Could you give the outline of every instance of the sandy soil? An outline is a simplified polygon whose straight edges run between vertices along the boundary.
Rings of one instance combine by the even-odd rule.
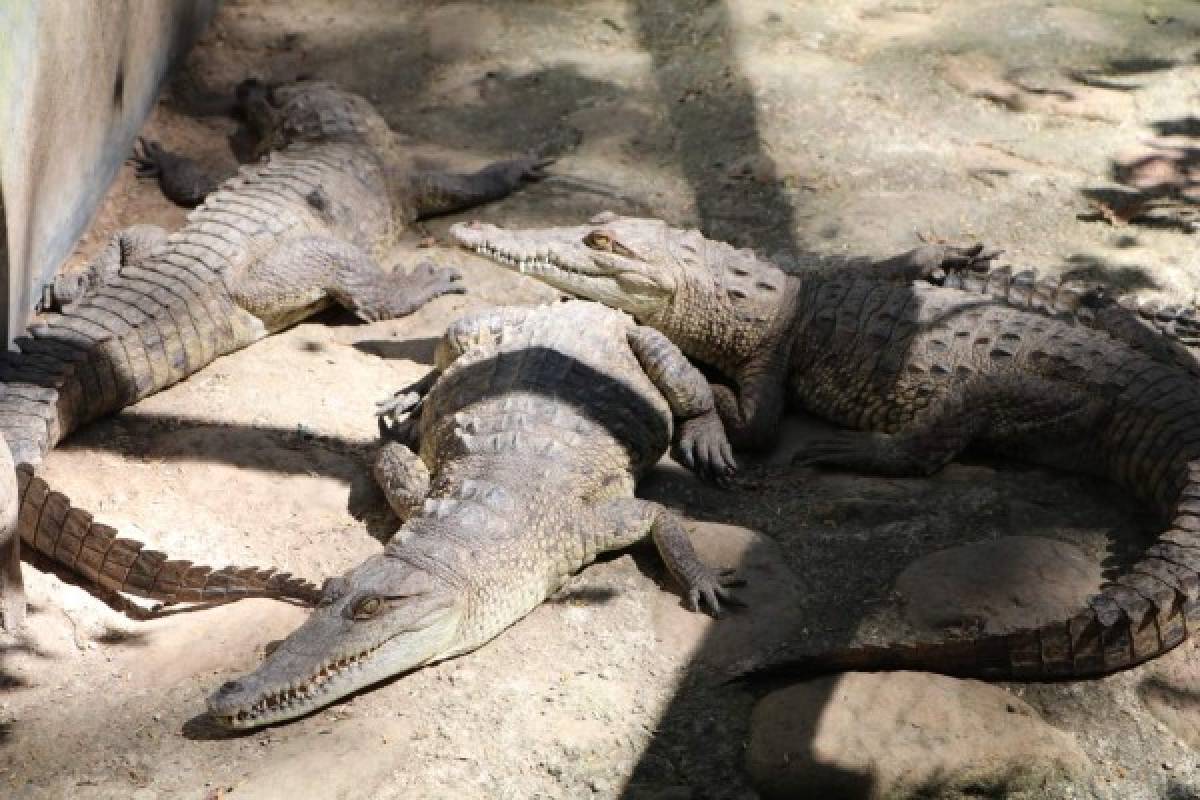
[[[217,168],[233,168],[230,120],[204,114],[200,95],[252,75],[276,79],[305,74],[331,79],[370,97],[428,159],[465,168],[549,142],[572,143],[550,180],[476,214],[513,225],[575,222],[602,209],[653,214],[759,250],[792,268],[813,268],[848,255],[885,255],[929,240],[980,241],[1004,248],[1015,263],[1099,275],[1129,286],[1192,296],[1199,286],[1192,233],[1200,6],[1191,2],[874,0],[480,3],[291,0],[227,2],[144,132]],[[790,638],[833,643],[886,627],[894,606],[888,587],[907,562],[949,545],[1025,532],[1071,541],[1109,568],[1127,561],[1152,529],[1131,504],[1092,481],[1007,464],[959,464],[931,481],[883,481],[786,467],[814,424],[793,420],[782,451],[748,466],[739,493],[704,488],[666,461],[641,490],[687,515],[706,558],[741,569],[751,611],[716,622],[685,612],[652,552],[638,550],[599,563],[503,637],[470,656],[423,670],[293,724],[236,737],[216,732],[201,714],[206,693],[254,663],[304,617],[303,609],[261,600],[136,624],[54,577],[31,571],[31,631],[0,649],[0,794],[7,797],[186,798],[756,798],[741,764],[756,688],[723,684],[730,667]],[[554,293],[444,247],[421,250],[422,238],[443,235],[447,220],[417,229],[393,257],[400,269],[427,255],[465,271],[469,295],[438,299],[408,319],[365,326],[332,312],[221,360],[186,382],[76,436],[46,460],[47,479],[102,519],[178,558],[274,564],[320,581],[376,551],[395,525],[369,475],[375,401],[427,371],[435,338],[455,315],[490,304],[545,302]],[[1039,797],[1188,798],[1200,793],[1200,653],[1191,644],[1154,664],[1098,682],[1009,688],[1087,753],[1087,774],[1044,788]],[[177,227],[186,216],[125,170],[72,263],[86,261],[116,228],[139,221]]]

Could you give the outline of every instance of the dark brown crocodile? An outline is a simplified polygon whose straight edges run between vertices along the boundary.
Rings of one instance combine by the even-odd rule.
[[[1200,361],[1195,348],[1200,347],[1200,314],[1194,302],[1172,302],[1125,293],[1099,282],[1082,280],[1068,276],[1042,276],[1034,269],[1013,270],[1012,266],[992,267],[990,262],[995,253],[989,253],[987,258],[979,258],[968,264],[932,268],[912,279],[979,294],[1019,309],[1042,313],[1067,322],[1075,322],[1100,330],[1146,354],[1200,376]]]
[[[539,175],[543,160],[528,158],[500,162],[470,176],[416,171],[395,134],[364,99],[319,82],[303,82],[259,92],[252,85],[242,98],[271,154],[211,191],[184,228],[167,236],[142,229],[118,236],[106,261],[77,282],[60,282],[70,296],[56,299],[63,312],[48,315],[15,342],[21,352],[7,354],[0,365],[0,482],[0,542],[5,626],[19,626],[24,607],[19,556],[21,542],[112,591],[127,591],[166,601],[195,600],[243,592],[278,593],[275,584],[212,579],[210,587],[195,570],[119,538],[30,474],[50,448],[84,423],[132,404],[187,377],[219,357],[299,321],[335,301],[367,321],[405,315],[441,293],[462,291],[457,274],[425,263],[409,273],[384,271],[375,260],[415,218],[500,197]],[[237,573],[248,581],[258,573]]]
[[[972,443],[1041,464],[1104,476],[1136,494],[1162,516],[1166,529],[1135,564],[1068,619],[1004,634],[817,654],[791,667],[816,670],[906,668],[994,678],[1045,679],[1099,675],[1137,664],[1175,647],[1200,621],[1200,384],[1190,374],[1098,331],[1010,307],[974,293],[899,280],[940,261],[947,250],[926,249],[886,262],[869,275],[859,268],[792,276],[745,251],[657,221],[603,214],[584,226],[535,230],[507,230],[474,222],[451,229],[461,245],[568,292],[621,308],[662,333],[690,357],[702,361],[729,382],[713,389],[727,432],[736,446],[770,445],[786,403],[798,405],[848,429],[811,444],[800,461],[891,475],[923,475],[934,472]]]

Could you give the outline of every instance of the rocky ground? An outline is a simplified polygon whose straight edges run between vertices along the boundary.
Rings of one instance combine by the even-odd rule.
[[[693,798],[1200,798],[1200,652],[1192,642],[1149,665],[1102,680],[1054,685],[993,685],[918,674],[855,674],[790,685],[726,684],[728,676],[764,653],[965,625],[1006,626],[1071,605],[1137,554],[1155,528],[1128,500],[1095,481],[1002,462],[957,463],[932,480],[884,480],[790,468],[789,458],[820,423],[792,419],[776,454],[747,464],[736,493],[704,487],[666,461],[641,489],[687,516],[703,555],[745,574],[747,611],[716,622],[684,610],[652,552],[639,548],[590,568],[544,606],[480,652],[412,674],[296,723],[240,736],[221,735],[201,715],[206,692],[248,668],[304,617],[303,609],[259,600],[137,624],[114,614],[77,588],[31,570],[32,617],[29,635],[0,644],[0,795],[16,798]],[[367,94],[427,158],[467,167],[549,142],[567,148],[552,179],[477,214],[512,224],[573,222],[602,209],[650,213],[771,254],[792,269],[815,268],[849,255],[882,255],[940,239],[1002,246],[1013,263],[1102,276],[1128,287],[1192,296],[1200,284],[1195,262],[1200,4],[1178,1],[891,0],[394,3],[381,0],[228,2],[147,125],[145,134],[229,169],[231,121],[206,114],[205,92],[253,75],[275,79],[308,73]],[[459,313],[489,304],[546,302],[554,293],[439,245],[446,221],[415,230],[393,260],[402,269],[427,256],[465,271],[469,295],[439,299],[408,319],[364,326],[333,312],[220,361],[181,385],[81,434],[47,459],[48,479],[102,519],[181,558],[274,564],[320,580],[376,551],[395,525],[369,476],[375,401],[427,371],[435,336]],[[124,172],[74,261],[86,260],[116,227],[139,221],[178,226],[185,214]]]

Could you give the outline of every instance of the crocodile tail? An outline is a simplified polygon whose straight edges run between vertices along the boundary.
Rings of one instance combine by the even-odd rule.
[[[291,598],[313,603],[319,595],[319,588],[310,582],[271,568],[229,566],[217,569],[183,560],[171,560],[163,553],[147,549],[139,542],[119,537],[112,527],[94,521],[91,514],[72,505],[66,495],[53,490],[25,463],[16,468],[20,502],[17,527],[22,542],[44,556],[109,592],[130,594],[169,604],[183,602],[219,602],[252,597]]]
[[[818,653],[781,655],[749,670],[743,677],[764,678],[804,678],[837,672],[910,670],[989,680],[1048,681],[1096,677],[1128,668],[1167,652],[1185,639],[1190,629],[1200,625],[1200,577],[1195,570],[1155,556],[1146,564],[1147,572],[1135,571],[1093,596],[1085,607],[1069,619],[1007,633],[937,641],[841,647]]]
[[[915,670],[994,680],[1048,681],[1100,676],[1137,665],[1171,650],[1192,633],[1200,632],[1200,460],[1186,465],[1186,485],[1175,504],[1172,525],[1127,573],[1101,589],[1082,609],[1068,619],[1006,633],[923,642],[838,648],[820,653],[778,656],[749,671],[753,677],[804,677],[843,671]]]
[[[938,641],[840,647],[819,653],[782,655],[748,671],[743,677],[764,678],[804,678],[837,672],[910,670],[989,680],[1048,681],[1097,677],[1128,668],[1167,652],[1185,639],[1190,628],[1200,625],[1200,576],[1193,570],[1156,557],[1150,571],[1158,571],[1169,584],[1147,573],[1134,572],[1094,596],[1083,609],[1069,619],[1007,633]]]

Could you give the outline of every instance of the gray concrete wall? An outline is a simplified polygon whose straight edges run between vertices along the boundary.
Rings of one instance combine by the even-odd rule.
[[[188,47],[215,11],[218,0],[0,0],[0,207],[3,211],[3,229],[0,233],[0,268],[7,264],[0,307],[8,342],[26,326],[43,284],[71,252],[123,161],[127,158],[138,130],[153,104],[168,66]]]

